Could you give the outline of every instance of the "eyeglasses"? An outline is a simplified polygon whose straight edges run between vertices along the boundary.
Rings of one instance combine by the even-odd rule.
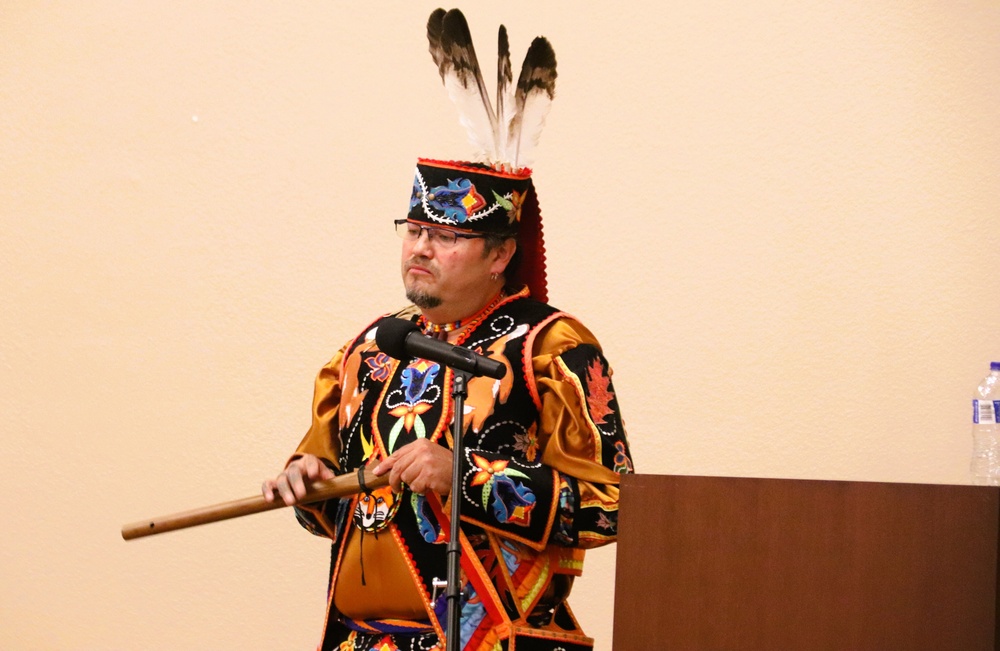
[[[394,220],[395,230],[398,236],[405,241],[414,242],[419,239],[421,232],[426,231],[428,242],[444,248],[454,247],[459,238],[470,239],[476,239],[486,237],[481,234],[470,234],[457,232],[449,229],[424,226],[404,219]]]

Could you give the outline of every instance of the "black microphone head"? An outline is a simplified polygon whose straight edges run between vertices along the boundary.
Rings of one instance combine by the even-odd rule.
[[[417,324],[408,320],[397,318],[388,318],[381,321],[377,328],[375,339],[378,346],[381,351],[396,359],[406,359],[410,357],[406,349],[406,338],[412,332],[419,330]]]

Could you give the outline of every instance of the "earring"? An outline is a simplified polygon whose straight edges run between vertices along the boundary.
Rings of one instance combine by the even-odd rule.
[[[490,275],[491,282],[492,281],[496,281],[500,278],[500,274],[495,272]]]

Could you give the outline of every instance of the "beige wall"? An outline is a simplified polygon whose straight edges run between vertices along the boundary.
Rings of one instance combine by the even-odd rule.
[[[307,424],[313,374],[365,320],[402,303],[390,219],[403,214],[416,156],[464,157],[468,150],[427,52],[422,28],[432,5],[407,2],[7,2],[0,4],[0,547],[0,647],[7,649],[303,649],[316,643],[322,619],[326,546],[279,512],[128,543],[118,537],[123,522],[253,494],[263,476],[277,471]],[[497,23],[506,21],[518,57],[536,32],[550,36],[560,61],[559,89],[536,167],[548,241],[551,299],[589,324],[606,345],[641,472],[960,483],[968,479],[970,391],[1000,352],[1000,8],[995,1],[764,2],[507,3],[466,7],[482,57],[491,50]],[[610,649],[614,549],[594,553],[574,604],[601,649]]]

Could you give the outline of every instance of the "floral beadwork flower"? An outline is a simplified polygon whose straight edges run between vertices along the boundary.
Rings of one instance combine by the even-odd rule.
[[[514,449],[523,453],[528,461],[535,461],[537,455],[539,442],[537,437],[534,432],[527,432],[516,434],[514,438]]]
[[[416,417],[426,412],[431,409],[432,405],[425,403],[418,403],[414,405],[403,404],[393,409],[388,413],[395,417],[404,419],[403,424],[407,432],[412,431]]]
[[[491,462],[476,454],[472,454],[471,456],[474,463],[479,470],[473,478],[471,482],[471,486],[477,486],[485,484],[493,479],[493,474],[501,474],[507,469],[508,461],[502,460]]]
[[[615,447],[614,470],[619,473],[626,472],[630,473],[633,472],[632,462],[627,453],[625,445],[622,441],[615,441]]]
[[[375,381],[380,382],[384,382],[389,376],[391,368],[391,358],[383,352],[379,352],[378,354],[372,357],[368,357],[364,360],[371,370],[370,377]]]
[[[492,497],[492,511],[498,522],[528,526],[536,498],[531,489],[519,482],[515,481],[514,477],[528,479],[527,475],[510,467],[507,460],[490,461],[473,453],[471,458],[477,470],[471,482],[472,486],[483,486],[482,495],[482,507],[488,509]]]

